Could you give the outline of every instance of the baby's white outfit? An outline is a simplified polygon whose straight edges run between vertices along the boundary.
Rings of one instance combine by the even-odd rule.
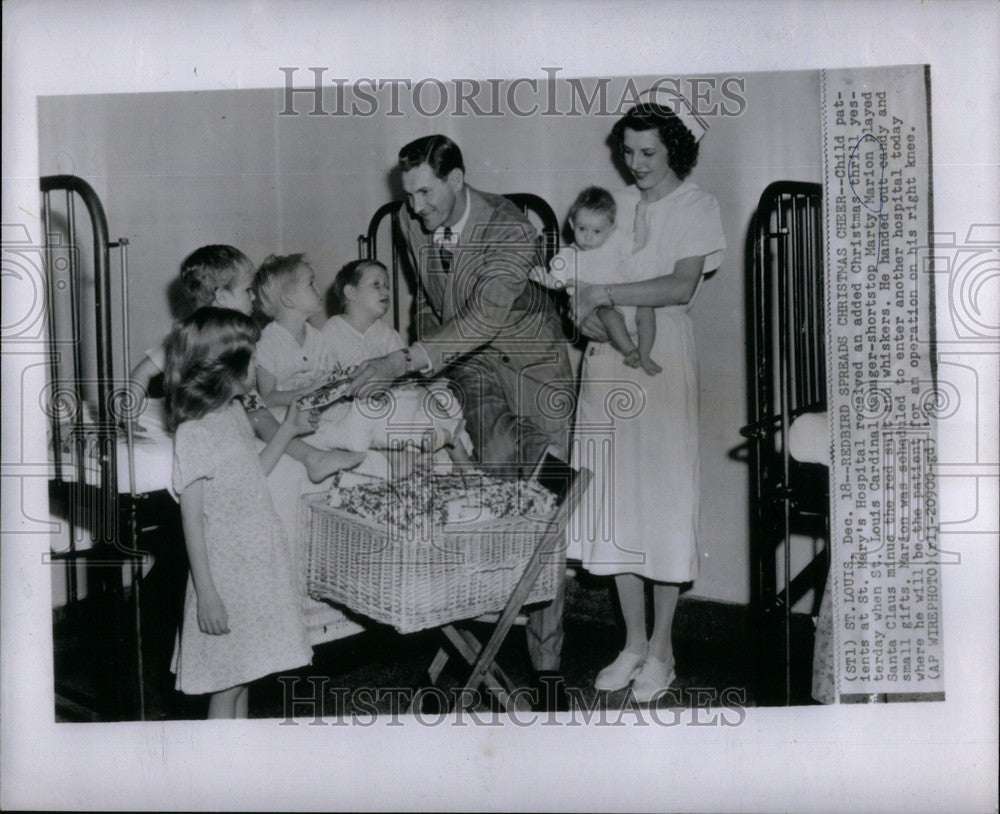
[[[574,289],[581,285],[604,285],[636,282],[637,278],[627,260],[631,253],[631,238],[625,229],[615,228],[602,245],[594,249],[582,251],[574,245],[563,247],[550,261],[548,274],[536,274],[536,281],[549,288],[560,289]],[[630,333],[635,333],[635,306],[616,306],[623,315]]]

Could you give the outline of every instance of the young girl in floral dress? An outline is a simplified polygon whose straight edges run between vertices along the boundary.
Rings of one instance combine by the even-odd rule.
[[[242,718],[248,715],[248,683],[263,676],[309,664],[312,655],[301,616],[301,599],[295,590],[281,521],[275,512],[265,478],[293,438],[311,430],[314,417],[291,408],[272,439],[258,454],[244,408],[232,400],[251,388],[250,362],[259,333],[253,320],[233,309],[203,308],[177,326],[168,341],[165,380],[167,418],[175,433],[173,484],[180,497],[183,527],[191,572],[187,590],[183,624],[173,662],[177,689],[188,694],[211,693],[208,718]]]

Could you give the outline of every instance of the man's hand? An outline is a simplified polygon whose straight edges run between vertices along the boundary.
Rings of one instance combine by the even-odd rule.
[[[406,373],[406,363],[404,355],[400,350],[387,355],[369,360],[361,364],[353,371],[345,395],[355,396],[360,392],[368,389],[373,385],[380,385],[387,386]]]
[[[601,342],[608,342],[609,338],[603,324],[596,312],[596,308],[603,304],[601,297],[603,293],[602,287],[594,285],[581,285],[571,291],[573,315],[573,320],[584,335],[593,340]]]

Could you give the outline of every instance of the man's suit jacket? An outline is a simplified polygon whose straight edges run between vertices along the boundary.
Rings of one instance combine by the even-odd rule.
[[[450,270],[442,268],[440,249],[405,205],[399,209],[398,224],[419,282],[415,303],[416,335],[431,360],[434,374],[444,369],[464,393],[470,434],[482,460],[503,461],[517,460],[529,468],[548,447],[563,457],[568,453],[568,429],[575,399],[575,386],[568,356],[568,345],[559,317],[547,291],[529,280],[531,268],[544,264],[532,225],[518,208],[504,197],[469,189],[469,213],[457,244],[450,249]]]
[[[529,280],[532,267],[544,265],[538,246],[536,231],[522,212],[505,197],[469,189],[469,214],[457,245],[451,247],[451,270],[442,269],[439,247],[405,205],[399,209],[398,220],[412,266],[418,277],[416,300],[416,334],[429,356],[435,373],[462,356],[472,353],[517,375],[540,381],[571,380],[565,334],[547,291]]]

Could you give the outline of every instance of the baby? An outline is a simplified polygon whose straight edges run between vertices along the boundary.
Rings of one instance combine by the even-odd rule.
[[[547,275],[537,270],[535,280],[550,288],[571,289],[581,284],[596,285],[631,282],[624,272],[623,265],[630,251],[626,236],[615,228],[616,205],[611,193],[599,187],[588,187],[579,194],[570,209],[568,220],[574,236],[574,245],[565,247],[553,257]],[[656,375],[663,369],[649,357],[656,335],[655,309],[647,306],[635,307],[637,343],[631,338],[623,312],[617,308],[604,306],[597,309],[597,313],[612,345],[622,354],[624,365],[635,368],[641,367],[648,375]]]
[[[337,365],[345,369],[369,360],[404,348],[406,344],[400,334],[383,321],[392,300],[387,269],[376,260],[357,260],[346,264],[338,273],[332,286],[341,311],[325,323],[321,332],[335,355]]]

